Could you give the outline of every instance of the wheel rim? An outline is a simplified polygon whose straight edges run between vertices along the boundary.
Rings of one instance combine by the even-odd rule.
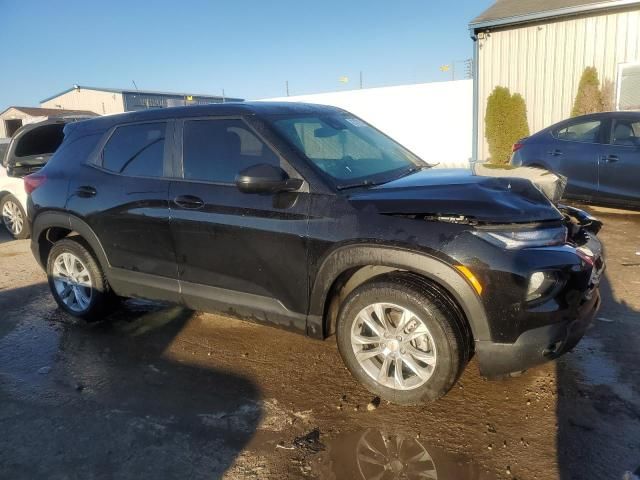
[[[428,479],[437,480],[438,474],[435,463],[426,448],[417,440],[410,437],[406,438],[402,435],[387,435],[376,430],[366,430],[359,439],[356,451],[357,464],[362,478],[367,479],[379,478],[384,480],[407,479]]]
[[[21,209],[16,203],[11,200],[7,200],[4,204],[2,210],[2,219],[5,226],[11,233],[15,235],[19,235],[22,231],[24,224],[24,220]]]
[[[385,387],[397,390],[409,390],[417,388],[427,382],[432,375],[436,365],[437,354],[432,335],[424,322],[416,315],[408,309],[391,303],[375,303],[364,308],[357,315],[351,330],[351,342],[353,351],[359,364],[372,379]]]
[[[81,312],[87,309],[90,303],[92,295],[92,281],[88,270],[81,260],[76,256],[68,252],[64,252],[57,256],[54,261],[52,274],[54,286],[57,294],[61,301],[70,309],[75,312]]]

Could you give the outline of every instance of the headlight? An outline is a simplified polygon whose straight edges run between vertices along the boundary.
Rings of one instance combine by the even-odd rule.
[[[522,248],[561,245],[566,242],[567,234],[567,229],[563,226],[550,228],[542,228],[530,230],[514,230],[510,231],[498,230],[475,230],[473,233],[488,242],[505,249],[518,249]]]
[[[559,281],[557,273],[550,271],[538,271],[531,274],[528,287],[526,301],[532,301],[538,299],[548,294],[553,290],[554,290]]]

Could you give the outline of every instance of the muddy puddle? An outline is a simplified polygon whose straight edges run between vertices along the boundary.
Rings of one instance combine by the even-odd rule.
[[[320,478],[330,480],[348,479],[353,480],[492,480],[496,478],[485,472],[469,458],[463,455],[448,453],[440,447],[432,446],[427,440],[400,433],[391,433],[373,428],[343,434],[326,442],[326,449],[312,461],[312,471]]]

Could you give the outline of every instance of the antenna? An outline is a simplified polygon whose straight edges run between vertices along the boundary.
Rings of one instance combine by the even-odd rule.
[[[137,92],[139,90],[135,81],[136,80],[132,80],[132,84],[133,84]]]

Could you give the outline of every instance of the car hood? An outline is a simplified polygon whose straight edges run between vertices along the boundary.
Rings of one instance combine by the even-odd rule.
[[[471,220],[486,223],[524,223],[557,220],[563,219],[562,214],[538,188],[530,181],[522,178],[478,176],[468,169],[431,169],[418,172],[382,185],[352,193],[349,199],[357,209],[375,208],[378,213],[387,214],[463,216]]]

